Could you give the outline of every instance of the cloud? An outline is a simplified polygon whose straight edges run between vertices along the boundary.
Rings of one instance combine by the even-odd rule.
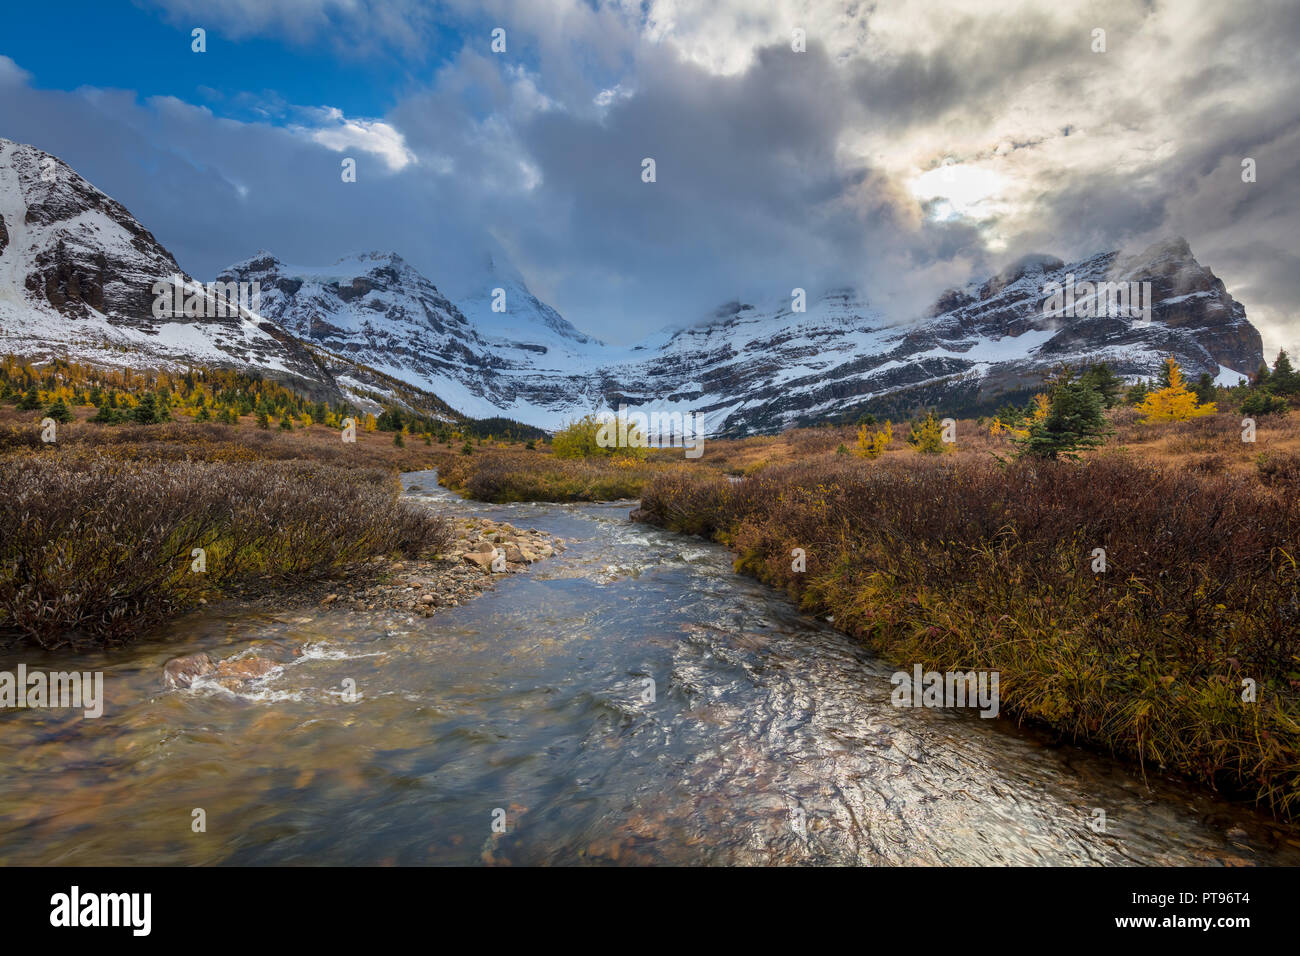
[[[0,85],[25,85],[30,81],[31,77],[29,73],[18,66],[12,58],[0,54]]]
[[[505,249],[532,286],[580,327],[620,342],[706,314],[719,302],[852,282],[895,319],[919,317],[944,287],[986,276],[1026,252],[1073,258],[1180,234],[1243,302],[1272,347],[1300,340],[1290,306],[1300,295],[1293,240],[1300,207],[1299,7],[1275,0],[1230,7],[1209,0],[1000,2],[875,0],[872,4],[808,0],[552,0],[447,0],[443,3],[298,0],[272,5],[246,0],[156,0],[167,16],[240,36],[278,37],[289,47],[346,45],[340,57],[404,56],[417,76],[385,115],[361,118],[280,103],[264,90],[250,96],[269,104],[260,123],[233,123],[213,98],[206,110],[166,99],[137,103],[129,93],[37,91],[14,62],[0,59],[3,128],[64,156],[139,214],[188,266],[205,275],[263,245],[290,260],[320,263],[361,248],[394,248],[444,286],[473,282],[483,249]],[[384,172],[340,185],[337,155],[355,149]],[[178,196],[203,208],[234,210],[230,219],[198,228]],[[1258,163],[1258,183],[1241,183],[1239,162],[1248,155]],[[492,54],[489,33],[498,26],[507,31],[507,53]],[[657,160],[657,183],[640,181],[645,157]],[[795,27],[807,32],[806,53],[790,49]],[[432,72],[416,69],[435,48],[440,59]],[[1097,29],[1106,30],[1106,52],[1092,49]],[[447,27],[459,30],[459,48],[447,49]],[[942,165],[961,171],[947,186]]]
[[[314,115],[318,124],[313,128],[298,126],[291,127],[293,132],[337,152],[344,152],[358,149],[380,156],[390,171],[399,171],[416,160],[416,156],[407,149],[403,135],[391,125],[382,121],[346,118],[337,108],[320,108],[306,111]]]

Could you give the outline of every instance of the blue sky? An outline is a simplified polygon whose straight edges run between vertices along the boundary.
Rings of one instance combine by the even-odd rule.
[[[449,294],[476,295],[488,255],[582,329],[617,343],[700,319],[726,300],[788,299],[791,289],[857,285],[873,306],[901,322],[921,316],[944,289],[984,278],[1024,253],[1044,252],[1070,259],[1181,235],[1245,306],[1271,348],[1300,342],[1292,303],[1300,300],[1300,254],[1292,251],[1300,207],[1300,4],[1257,0],[1229,8],[1212,0],[1136,4],[1123,0],[879,0],[871,5],[833,0],[146,0],[135,2],[10,4],[0,45],[0,134],[53,152],[129,209],[199,278],[264,249],[293,264],[320,265],[361,250],[396,250]],[[1258,161],[1259,182],[1244,187],[1238,171],[1244,156]],[[358,162],[358,182],[342,184],[338,167],[348,157]],[[190,52],[192,27],[207,29],[207,53]],[[657,183],[640,181],[642,158],[656,158]],[[506,30],[507,51],[491,50],[492,29]],[[1106,29],[1107,50],[1092,49],[1096,29]]]
[[[87,86],[135,91],[140,97],[169,96],[212,106],[224,115],[251,120],[259,117],[246,100],[251,95],[295,104],[335,106],[349,115],[379,116],[391,109],[404,93],[421,85],[464,44],[460,34],[450,26],[433,35],[415,59],[403,54],[348,56],[336,48],[289,42],[284,36],[232,36],[224,33],[222,17],[167,18],[159,8],[117,0],[62,0],[10,5],[5,12],[6,34],[22,41],[6,52],[33,75],[35,87],[64,90]],[[197,26],[208,30],[207,53],[202,58],[191,52],[191,30]]]

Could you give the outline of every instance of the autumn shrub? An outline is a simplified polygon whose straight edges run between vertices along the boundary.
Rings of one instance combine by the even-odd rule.
[[[412,557],[442,550],[450,539],[450,523],[424,507],[399,500],[394,476],[382,470],[342,469],[305,462],[253,462],[241,465],[205,462],[133,462],[88,455],[10,455],[0,463],[0,629],[49,645],[78,640],[121,641],[193,602],[203,592],[259,577],[286,583],[322,574],[376,555],[398,553]],[[199,555],[206,567],[193,570]]]
[[[1295,496],[1300,496],[1300,454],[1279,454],[1261,453],[1256,460],[1258,476],[1264,485]]]
[[[1227,461],[1224,456],[1215,454],[1188,459],[1186,466],[1191,471],[1210,475],[1220,473],[1227,468]]]
[[[650,462],[625,456],[566,459],[535,452],[503,450],[467,457],[443,455],[436,458],[440,483],[470,498],[490,502],[547,501],[551,502],[617,500],[635,498],[655,468]]]
[[[1300,496],[1275,493],[1247,476],[1144,465],[1113,454],[1073,462],[1027,459],[1004,465],[952,456],[886,458],[872,465],[828,454],[812,462],[774,466],[733,484],[686,471],[652,477],[641,498],[648,519],[670,529],[711,536],[737,551],[736,568],[786,590],[808,611],[826,616],[898,662],[940,671],[982,669],[999,671],[1003,712],[1139,761],[1250,794],[1287,816],[1300,812],[1300,579],[1296,544],[1300,537]],[[792,549],[806,551],[806,571],[793,569]],[[1093,571],[1098,548],[1104,549],[1105,572]]]
[[[645,458],[647,453],[648,438],[635,419],[624,417],[587,415],[581,419],[574,421],[556,433],[551,441],[554,457],[562,459],[586,459],[610,457],[620,457]]]

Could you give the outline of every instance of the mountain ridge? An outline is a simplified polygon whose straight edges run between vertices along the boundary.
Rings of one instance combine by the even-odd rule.
[[[1186,239],[1172,236],[1136,253],[1103,252],[1069,264],[1049,254],[1024,255],[993,276],[942,292],[925,315],[910,323],[891,323],[857,290],[837,288],[809,297],[802,312],[789,300],[722,303],[694,324],[667,326],[631,346],[612,346],[579,330],[531,292],[513,267],[489,254],[478,274],[457,277],[460,286],[478,290],[454,300],[394,250],[373,250],[343,255],[327,266],[294,266],[264,248],[220,271],[216,282],[257,282],[261,302],[221,319],[153,315],[153,282],[183,273],[173,256],[124,208],[50,154],[0,138],[0,351],[54,355],[61,348],[87,361],[222,364],[261,370],[317,396],[398,399],[394,380],[436,397],[464,416],[509,418],[553,430],[583,413],[618,406],[699,414],[709,434],[747,434],[879,410],[898,415],[923,406],[989,407],[1031,388],[1058,364],[1108,361],[1125,377],[1151,376],[1169,353],[1194,377],[1205,371],[1224,381],[1252,373],[1262,359],[1262,340],[1222,281],[1196,260]],[[1102,282],[1137,283],[1151,292],[1149,315],[1052,315],[1043,307],[1046,288],[1071,281],[1085,290]]]

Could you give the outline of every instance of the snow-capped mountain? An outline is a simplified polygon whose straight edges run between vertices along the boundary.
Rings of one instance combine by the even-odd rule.
[[[1170,239],[1127,258],[1111,251],[1071,265],[1046,255],[1026,256],[990,280],[944,293],[923,321],[891,325],[853,290],[834,290],[809,303],[805,312],[794,312],[790,300],[758,307],[733,301],[701,324],[655,337],[603,371],[595,371],[611,404],[624,400],[631,407],[668,403],[702,413],[714,431],[736,434],[852,416],[864,410],[897,415],[930,405],[971,410],[991,408],[1010,398],[1021,400],[1055,367],[1104,361],[1129,378],[1154,376],[1167,355],[1174,354],[1190,378],[1207,372],[1226,385],[1250,376],[1262,360],[1262,340],[1217,276],[1197,263],[1184,239]],[[1096,283],[1126,283],[1136,304],[1150,304],[1149,315],[1114,308],[1104,291],[1098,306]],[[1080,293],[1063,315],[1048,314],[1043,308],[1052,282]]]
[[[733,301],[695,325],[661,332],[632,347],[613,347],[583,335],[528,292],[521,279],[488,272],[480,279],[482,294],[454,305],[412,267],[390,252],[351,256],[325,269],[289,267],[264,254],[225,271],[223,280],[252,279],[283,294],[264,295],[262,313],[297,335],[433,392],[461,411],[476,416],[500,414],[550,429],[594,409],[625,404],[631,409],[694,412],[714,434],[769,430],[870,409],[899,414],[923,405],[988,407],[1036,386],[1056,366],[1106,360],[1121,376],[1152,376],[1171,352],[1192,378],[1206,371],[1229,385],[1256,369],[1263,356],[1260,337],[1218,278],[1196,261],[1184,239],[1170,239],[1131,257],[1108,252],[1070,265],[1047,255],[1027,256],[989,280],[946,292],[923,321],[892,325],[853,290],[831,290],[796,313],[791,300],[760,307]],[[1043,307],[1052,284],[1071,289],[1069,304],[1058,316]],[[1121,283],[1133,306],[1119,309],[1095,286],[1099,283]]]
[[[52,156],[0,139],[0,352],[135,366],[203,364],[256,368],[319,395],[397,397],[399,382],[433,394],[463,416],[502,416],[553,429],[584,413],[625,404],[632,410],[695,413],[709,434],[760,432],[870,411],[896,415],[924,406],[990,408],[1037,386],[1043,373],[1059,365],[1107,360],[1121,376],[1151,376],[1171,352],[1192,378],[1206,371],[1228,385],[1254,371],[1263,359],[1261,338],[1218,278],[1197,262],[1184,239],[1169,239],[1130,257],[1109,251],[1070,265],[1048,255],[1025,256],[997,276],[942,294],[928,315],[908,324],[890,323],[854,290],[830,290],[795,311],[794,302],[728,303],[695,325],[666,329],[631,347],[608,345],[579,331],[529,291],[522,277],[498,257],[486,257],[478,272],[454,277],[468,293],[453,300],[395,252],[346,255],[330,266],[293,266],[263,251],[222,271],[217,283],[257,283],[261,301],[225,317],[155,315],[153,284],[181,272],[173,257],[125,209]],[[1121,283],[1139,308],[1116,308],[1117,284]],[[1064,307],[1048,308],[1049,290],[1069,289]]]
[[[227,365],[259,370],[313,393],[331,393],[331,382],[302,344],[274,324],[240,306],[238,298],[217,304],[205,291],[197,296],[198,316],[155,314],[155,282],[193,282],[164,247],[120,204],[96,188],[60,160],[36,148],[0,139],[0,351],[37,357],[61,356],[93,363],[144,367],[193,364]]]
[[[218,282],[257,282],[261,292],[260,313],[295,336],[338,355],[431,391],[463,414],[478,417],[501,415],[548,426],[560,425],[574,409],[599,405],[599,394],[588,395],[583,385],[589,369],[609,347],[578,332],[552,309],[532,296],[519,278],[495,272],[490,264],[481,277],[482,294],[454,305],[434,284],[393,252],[372,252],[347,256],[326,267],[293,266],[263,252],[223,270]]]

